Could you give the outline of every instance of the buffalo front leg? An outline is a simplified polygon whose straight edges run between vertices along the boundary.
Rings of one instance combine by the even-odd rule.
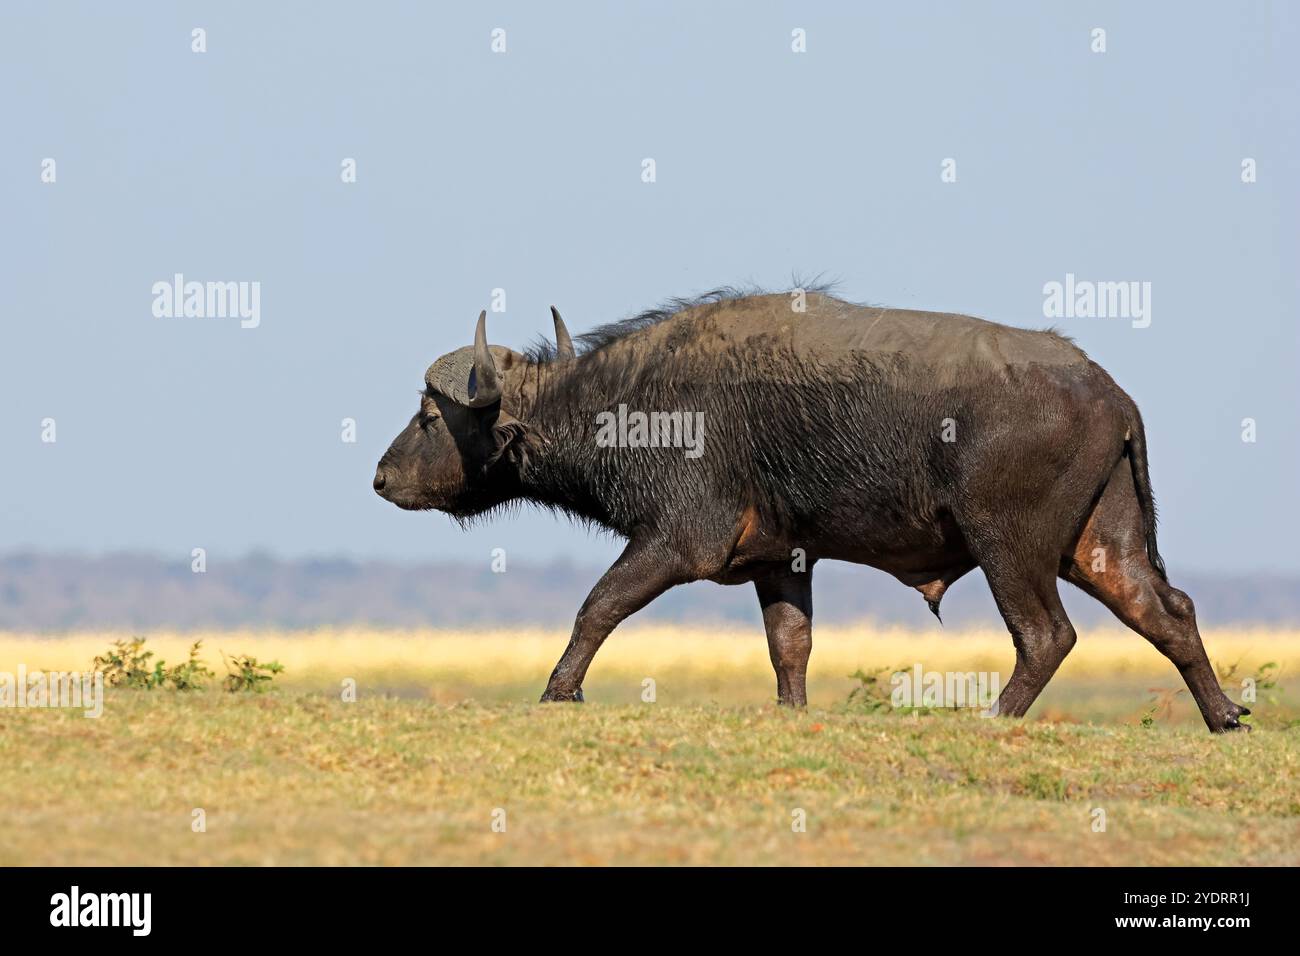
[[[804,572],[786,572],[781,575],[757,580],[755,586],[762,610],[772,664],[776,673],[779,705],[807,707],[806,672],[812,644],[811,631],[812,606],[811,583],[811,568]]]
[[[599,580],[584,602],[577,616],[569,643],[551,675],[541,701],[583,701],[582,684],[592,660],[607,636],[621,621],[642,608],[671,587],[688,579],[680,573],[681,563],[674,554],[657,544],[646,544],[633,541]]]

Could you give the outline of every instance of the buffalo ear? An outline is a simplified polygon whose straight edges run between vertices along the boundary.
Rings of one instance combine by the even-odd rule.
[[[489,467],[504,459],[521,471],[528,466],[530,455],[536,452],[541,444],[541,435],[532,427],[503,411],[492,428],[492,438],[494,446],[487,463]]]

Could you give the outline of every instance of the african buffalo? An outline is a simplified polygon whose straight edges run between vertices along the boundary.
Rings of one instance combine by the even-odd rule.
[[[586,598],[542,701],[582,701],[582,682],[595,654],[613,627],[675,585],[698,580],[756,585],[781,703],[806,705],[805,676],[811,645],[811,569],[820,558],[856,562],[887,571],[922,594],[936,614],[946,588],[976,566],[982,568],[1014,643],[1017,662],[995,706],[1000,715],[1023,716],[1077,640],[1057,593],[1058,576],[1091,593],[1179,668],[1211,732],[1238,729],[1247,710],[1225,697],[1207,658],[1188,596],[1168,583],[1158,547],[1142,420],[1134,401],[1072,342],[1055,332],[1022,330],[970,317],[859,306],[820,290],[775,295],[721,290],[582,334],[579,351],[553,308],[557,345],[521,353],[487,343],[483,313],[472,345],[441,357],[427,371],[419,410],[379,461],[373,488],[405,510],[437,509],[461,520],[522,499],[616,531],[628,545]],[[702,454],[681,447],[679,431],[689,422]]]

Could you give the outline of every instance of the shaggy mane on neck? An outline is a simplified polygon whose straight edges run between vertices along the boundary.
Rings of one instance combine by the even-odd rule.
[[[753,297],[778,294],[778,291],[763,289],[757,286],[723,286],[692,297],[673,297],[652,308],[620,320],[605,324],[573,338],[580,356],[596,351],[650,326],[654,326],[690,309]],[[556,360],[556,345],[542,338],[527,348],[524,353],[526,360],[534,364],[550,364]],[[788,291],[799,289],[808,294],[833,295],[836,284],[819,279],[804,284],[795,279]]]

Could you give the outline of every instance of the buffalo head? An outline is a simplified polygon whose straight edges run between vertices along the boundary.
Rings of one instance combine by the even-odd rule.
[[[507,501],[517,493],[519,473],[539,437],[515,415],[520,409],[511,407],[523,392],[520,373],[526,363],[524,356],[503,347],[487,345],[485,311],[479,315],[474,344],[443,355],[428,368],[418,411],[380,459],[373,482],[374,490],[385,499],[407,510],[439,510],[457,517],[468,517]],[[557,310],[552,308],[559,360],[574,357],[572,341]]]

